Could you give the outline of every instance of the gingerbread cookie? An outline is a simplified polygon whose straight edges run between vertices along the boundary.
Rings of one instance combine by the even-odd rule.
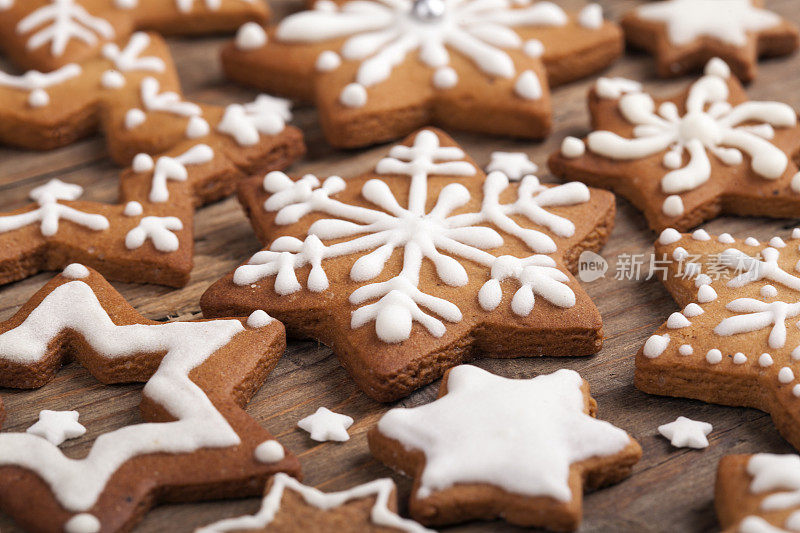
[[[301,132],[285,123],[291,117],[288,102],[262,95],[252,104],[221,107],[194,104],[182,98],[176,72],[165,43],[155,34],[136,33],[125,47],[106,45],[103,57],[47,74],[28,74],[18,78],[0,77],[0,141],[28,148],[47,148],[65,145],[101,127],[107,138],[110,154],[120,164],[134,163],[122,174],[119,204],[112,205],[81,201],[82,188],[55,180],[30,192],[34,204],[0,215],[0,284],[22,279],[43,270],[56,270],[77,261],[99,269],[108,279],[184,286],[192,267],[192,223],[194,208],[232,193],[238,181],[251,174],[284,167],[305,153]]]
[[[195,533],[221,533],[239,531],[280,533],[303,532],[373,533],[433,533],[412,520],[404,519],[397,515],[395,485],[391,479],[380,479],[340,492],[326,493],[302,484],[288,475],[279,473],[272,478],[260,510],[254,515],[228,519],[197,529]]]
[[[446,369],[484,353],[490,357],[570,356],[595,354],[602,344],[602,323],[598,310],[568,271],[575,270],[580,252],[602,248],[612,229],[615,210],[613,195],[576,183],[554,186],[541,184],[534,175],[512,184],[502,172],[485,175],[444,132],[424,129],[393,148],[371,173],[346,181],[336,176],[323,179],[310,175],[295,180],[278,171],[241,183],[239,197],[261,241],[271,245],[211,287],[200,301],[206,316],[230,316],[262,308],[285,323],[291,333],[315,338],[331,347],[362,389],[379,401],[393,401],[439,378]]]
[[[725,533],[786,533],[800,530],[800,456],[762,453],[750,455],[731,455],[723,457],[720,461],[718,469],[715,493],[715,506],[720,523]]]
[[[779,432],[794,446],[800,449],[800,382],[797,378],[800,374],[800,329],[794,323],[800,312],[800,277],[798,273],[800,230],[794,230],[790,239],[773,238],[767,243],[760,243],[755,239],[738,240],[725,233],[715,238],[701,229],[690,235],[683,235],[674,230],[665,230],[656,245],[656,257],[669,259],[665,285],[683,311],[673,313],[637,354],[635,380],[636,387],[647,393],[690,398],[727,405],[753,407],[770,413]]]
[[[622,32],[616,25],[604,21],[600,7],[594,3],[570,15],[551,2],[517,2],[505,0],[488,5],[478,0],[451,3],[440,0],[406,0],[399,2],[373,0],[336,3],[325,0],[315,3],[314,9],[294,14],[269,29],[251,23],[241,28],[236,40],[222,51],[224,70],[232,80],[273,93],[316,103],[325,138],[334,146],[352,148],[397,139],[429,124],[460,130],[537,139],[547,136],[551,127],[550,88],[601,70],[623,53]]]
[[[550,169],[559,176],[614,190],[643,211],[651,228],[658,231],[670,227],[685,230],[722,214],[792,217],[800,216],[800,174],[794,160],[800,150],[800,128],[795,111],[788,105],[776,102],[751,102],[724,62],[714,58],[706,67],[704,76],[675,98],[657,101],[642,91],[639,83],[622,79],[599,79],[588,97],[594,131],[583,141],[569,136],[549,161]]]
[[[414,477],[415,481],[409,506],[412,517],[425,525],[443,525],[477,519],[503,518],[512,524],[541,527],[561,531],[576,530],[580,523],[583,487],[592,488],[617,482],[626,477],[641,456],[641,447],[625,431],[595,418],[597,407],[586,382],[574,371],[564,370],[530,379],[507,379],[469,365],[462,365],[448,371],[441,386],[439,399],[422,407],[391,409],[368,434],[370,449],[374,456],[391,467]]]
[[[191,500],[251,495],[261,491],[267,478],[278,472],[299,475],[299,463],[242,409],[276,364],[285,347],[284,327],[261,310],[244,319],[162,323],[145,320],[96,272],[75,263],[39,291],[15,316],[0,325],[0,387],[35,388],[48,384],[65,360],[74,358],[102,383],[145,382],[140,410],[146,423],[124,427],[98,437],[85,459],[68,459],[53,442],[31,433],[0,433],[0,508],[28,530],[90,533],[131,529],[149,507],[161,501]]]
[[[627,42],[651,53],[656,57],[658,75],[662,77],[678,76],[701,68],[706,62],[715,57],[720,57],[728,63],[736,76],[743,81],[751,81],[756,77],[758,57],[787,55],[795,51],[800,45],[800,33],[796,25],[776,14],[763,8],[764,2],[760,0],[666,0],[646,3],[637,7],[623,17],[622,24]]]
[[[192,35],[232,30],[249,21],[265,22],[270,12],[263,0],[1,0],[0,5],[0,49],[21,68],[53,71],[72,63],[80,63],[97,56],[106,44],[124,42],[137,30],[149,30],[172,35]]]

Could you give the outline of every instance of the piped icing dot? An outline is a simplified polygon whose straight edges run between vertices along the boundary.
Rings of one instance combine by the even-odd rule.
[[[535,58],[541,57],[544,53],[545,49],[543,44],[540,40],[536,39],[529,39],[523,46],[523,51],[526,55],[530,57]]]
[[[791,238],[794,239],[800,239],[800,228],[794,228],[792,231]]]
[[[653,335],[647,340],[643,349],[643,354],[648,358],[657,358],[665,351],[670,339],[669,334],[663,335]]]
[[[678,247],[673,251],[672,256],[675,261],[682,261],[688,257],[689,255],[687,251],[682,247]]]
[[[745,363],[747,361],[747,357],[742,352],[738,352],[734,355],[733,360],[734,364],[740,365]]]
[[[712,349],[707,352],[706,357],[707,362],[711,364],[719,364],[722,360],[722,354],[720,350],[716,349]]]
[[[338,68],[342,64],[341,58],[335,51],[327,50],[319,54],[316,63],[316,70],[320,72],[329,72]]]
[[[694,240],[701,241],[709,241],[711,238],[709,234],[704,230],[703,229],[699,229],[692,233],[692,237]]]
[[[728,233],[722,233],[722,234],[718,236],[718,242],[725,244],[730,244],[735,243],[735,239]]]
[[[667,228],[660,233],[659,239],[659,243],[663,245],[667,245],[672,244],[681,240],[682,236],[680,232],[673,228]]]
[[[236,47],[240,50],[252,50],[260,48],[266,45],[268,40],[267,34],[261,26],[254,22],[248,22],[239,28],[236,37]]]
[[[363,85],[356,83],[349,83],[342,91],[340,97],[340,102],[347,107],[354,108],[360,108],[367,104],[367,93],[366,89]]]
[[[108,70],[103,73],[101,79],[101,83],[104,88],[111,89],[118,89],[125,86],[126,82],[125,77],[119,71],[113,70]]]
[[[790,367],[782,367],[778,374],[778,379],[781,384],[788,384],[794,380],[794,374]]]
[[[693,353],[693,347],[690,345],[686,344],[679,346],[679,351],[680,355],[687,356],[692,355]]]
[[[585,153],[585,143],[580,139],[575,137],[569,136],[562,141],[561,148],[561,152],[563,156],[571,159],[583,156]]]
[[[796,397],[800,397],[800,384],[797,384],[793,386],[792,390],[792,394]]]
[[[700,303],[708,303],[713,301],[717,299],[717,294],[715,290],[709,285],[704,285],[699,288],[697,298]]]
[[[669,317],[666,324],[668,329],[678,329],[690,326],[691,324],[689,320],[685,316],[679,312],[673,312]]]
[[[439,89],[449,89],[457,85],[458,81],[458,74],[452,67],[441,67],[434,72],[433,81],[434,86]]]
[[[256,310],[248,317],[247,322],[247,326],[253,328],[261,328],[266,326],[273,322],[274,319],[263,310]]]
[[[134,201],[129,201],[126,205],[123,211],[124,216],[132,217],[139,216],[143,214],[143,208],[140,202]]]
[[[800,361],[800,346],[799,346],[795,348],[794,348],[791,353],[791,359],[794,361]]]
[[[760,288],[760,292],[761,296],[768,299],[775,298],[778,293],[777,289],[771,285],[766,285]]]
[[[662,206],[662,212],[666,215],[672,217],[677,217],[683,215],[685,210],[683,202],[680,196],[676,195],[669,195],[665,200]]]
[[[745,239],[744,243],[749,246],[759,246],[760,242],[756,239],[753,237],[749,237]]]
[[[100,527],[101,525],[98,519],[93,515],[86,513],[82,513],[74,516],[65,523],[64,529],[65,533],[96,533],[100,531]]]
[[[759,366],[767,368],[773,364],[773,359],[771,355],[767,353],[764,353],[759,356],[758,362]]]
[[[712,281],[711,277],[706,274],[700,274],[696,277],[695,282],[695,286],[699,288],[699,287],[704,285],[708,285],[712,283]]]
[[[87,278],[90,274],[89,270],[83,265],[78,263],[74,263],[69,265],[63,270],[62,274],[65,278],[72,279],[83,279]]]
[[[770,239],[769,244],[771,247],[776,248],[781,248],[786,247],[786,243],[779,237],[775,236]]]
[[[279,462],[285,458],[285,451],[282,445],[275,440],[268,440],[258,445],[254,452],[254,456],[257,461],[261,463],[268,464]]]
[[[149,155],[144,153],[140,153],[135,156],[132,165],[132,169],[137,173],[141,173],[148,172],[153,170],[155,165],[153,158]]]
[[[793,176],[791,181],[790,184],[791,189],[795,192],[800,192],[800,171]]]
[[[704,313],[703,309],[698,304],[694,303],[689,303],[685,308],[683,312],[685,316],[690,318],[698,316]]]

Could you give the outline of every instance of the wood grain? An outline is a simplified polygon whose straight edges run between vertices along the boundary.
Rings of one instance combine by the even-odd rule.
[[[630,480],[585,496],[583,531],[634,532],[702,532],[718,530],[713,510],[713,482],[718,459],[728,453],[789,452],[793,449],[777,434],[768,416],[758,411],[646,395],[633,388],[633,356],[645,340],[677,308],[659,281],[618,281],[613,278],[617,255],[650,253],[655,235],[647,229],[643,217],[624,200],[618,201],[617,227],[603,253],[612,265],[605,279],[584,285],[603,315],[606,338],[604,349],[594,357],[478,361],[477,365],[504,376],[529,377],[563,368],[575,369],[589,381],[603,418],[630,432],[641,443],[645,454]],[[398,480],[402,498],[408,496],[409,480],[395,475],[370,457],[364,436],[388,407],[368,399],[353,384],[326,347],[311,342],[293,341],[277,368],[248,407],[250,413],[300,457],[307,482],[324,490],[338,490],[388,474]],[[198,299],[207,286],[260,248],[236,201],[231,198],[199,210],[196,219],[196,264],[190,284],[181,290],[123,284],[114,284],[141,313],[152,319],[190,318],[199,314]],[[2,431],[23,431],[35,421],[41,409],[78,409],[88,435],[62,447],[70,457],[84,457],[97,435],[137,421],[141,386],[102,387],[81,368],[70,365],[52,383],[37,391],[0,390],[9,414]],[[0,212],[24,205],[29,189],[54,177],[85,186],[87,199],[113,202],[116,198],[118,169],[106,158],[103,140],[100,136],[57,151],[33,153],[0,148]],[[566,135],[584,135],[588,126],[585,98],[591,79],[561,88],[554,92],[555,132],[547,142],[535,144],[459,134],[453,135],[478,162],[487,163],[493,150],[526,151],[540,166]],[[255,94],[228,84],[221,76],[217,56],[223,38],[170,41],[187,94],[194,99],[218,104],[247,100]],[[294,173],[354,175],[368,169],[387,150],[385,146],[359,152],[338,152],[329,148],[322,139],[313,108],[297,109],[295,123],[305,131],[309,156],[290,170]],[[142,532],[187,531],[217,519],[256,511],[258,499],[166,506],[153,510],[136,530]],[[762,62],[759,78],[748,88],[753,99],[781,100],[800,110],[800,57]],[[355,418],[350,442],[316,444],[294,424],[322,405]],[[656,434],[656,427],[681,415],[713,423],[710,448],[703,451],[677,450]],[[666,82],[655,79],[653,62],[646,56],[631,52],[605,74],[645,80],[648,90],[663,96],[682,87],[690,78]],[[765,240],[794,226],[799,221],[721,218],[703,226],[711,233],[726,232]],[[0,288],[0,321],[9,318],[52,274],[41,275]],[[499,522],[450,528],[452,532],[520,531]],[[769,7],[800,23],[796,0],[768,1]],[[437,382],[399,403],[411,407],[434,399]],[[615,19],[638,2],[623,0],[602,1],[608,15]],[[279,1],[275,7],[279,15],[298,8],[298,3]],[[0,529],[5,533],[18,531],[8,517],[0,515]],[[545,169],[541,178],[552,181]]]

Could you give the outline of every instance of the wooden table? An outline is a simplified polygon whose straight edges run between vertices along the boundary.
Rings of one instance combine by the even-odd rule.
[[[578,370],[590,383],[602,418],[630,432],[641,443],[645,454],[628,480],[585,496],[583,531],[634,532],[712,531],[718,528],[713,509],[713,487],[718,458],[730,453],[789,452],[793,450],[778,434],[767,415],[756,410],[724,407],[695,401],[650,396],[633,388],[634,353],[676,307],[659,281],[615,281],[614,265],[619,254],[650,254],[654,237],[640,213],[620,198],[616,229],[602,254],[612,263],[607,278],[584,285],[602,313],[606,338],[603,350],[594,357],[503,360],[479,359],[476,364],[495,373],[512,377],[529,377],[563,368]],[[382,476],[393,476],[399,483],[402,506],[411,484],[370,458],[365,434],[389,407],[371,400],[358,390],[327,347],[305,341],[291,341],[284,358],[248,407],[247,411],[301,459],[306,482],[323,490],[339,490]],[[190,283],[182,290],[115,283],[116,288],[144,315],[153,319],[189,319],[199,315],[198,299],[209,285],[261,248],[235,199],[230,198],[197,211],[195,266]],[[3,431],[23,431],[37,419],[40,409],[79,410],[87,435],[62,447],[68,456],[84,457],[98,434],[140,421],[137,407],[142,386],[101,386],[84,369],[70,364],[50,384],[37,391],[0,390],[9,414]],[[103,138],[96,137],[56,151],[35,153],[0,148],[0,212],[25,205],[28,191],[54,177],[84,186],[86,199],[113,202],[116,198],[119,169],[106,158]],[[479,163],[487,163],[492,150],[525,151],[541,166],[565,135],[584,135],[588,126],[585,98],[591,79],[554,91],[555,132],[547,142],[535,144],[455,133],[455,137]],[[227,83],[219,73],[218,50],[224,38],[170,41],[188,97],[213,104],[246,101],[255,94]],[[294,123],[304,130],[310,154],[290,172],[350,176],[367,171],[388,148],[384,146],[357,152],[338,152],[325,145],[312,108],[297,109]],[[143,532],[184,531],[223,518],[256,511],[259,499],[165,506],[153,510],[136,530]],[[783,101],[800,110],[800,55],[762,63],[760,76],[749,89],[754,99]],[[295,423],[322,405],[355,418],[347,443],[314,443]],[[655,431],[658,425],[673,421],[679,414],[714,424],[710,447],[701,451],[673,448]],[[703,226],[711,233],[726,232],[765,240],[776,234],[783,235],[799,221],[721,218]],[[689,78],[666,82],[655,79],[652,59],[631,53],[605,73],[645,81],[647,89],[663,96],[684,86]],[[47,273],[0,288],[0,320],[5,320],[53,275]],[[402,400],[401,405],[414,406],[432,401],[439,385],[435,383]],[[795,0],[772,0],[768,6],[800,23]],[[615,19],[638,2],[623,0],[604,0],[607,15]],[[500,522],[451,528],[446,531],[518,531]],[[273,2],[279,15],[297,7],[295,2]],[[8,517],[0,516],[2,533],[18,531]],[[554,180],[544,168],[539,174],[546,181]]]

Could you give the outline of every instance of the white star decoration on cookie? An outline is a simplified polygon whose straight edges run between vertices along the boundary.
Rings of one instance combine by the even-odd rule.
[[[686,447],[698,449],[709,447],[707,437],[714,428],[710,423],[692,420],[683,416],[679,416],[674,422],[659,426],[658,430],[661,435],[670,440],[672,446],[681,448]]]
[[[511,181],[519,181],[524,177],[532,174],[538,171],[538,166],[530,160],[527,154],[519,152],[493,152],[491,155],[491,160],[486,169],[487,173],[497,171],[504,173]]]
[[[615,455],[625,449],[631,441],[624,431],[607,422],[596,419],[584,412],[585,403],[580,374],[566,369],[531,379],[510,379],[494,375],[475,366],[463,365],[450,370],[447,380],[447,394],[432,403],[414,408],[399,408],[389,411],[378,423],[380,433],[401,443],[407,449],[422,450],[425,455],[425,466],[421,476],[417,497],[424,498],[459,483],[486,483],[514,493],[535,496],[549,496],[561,502],[569,502],[573,497],[568,483],[571,464],[591,458]]]
[[[78,422],[79,414],[77,411],[62,411],[42,410],[39,415],[39,420],[32,426],[26,430],[27,433],[39,436],[45,439],[57,447],[67,440],[80,437],[86,433],[86,428]]]
[[[313,440],[321,442],[328,441],[344,442],[350,439],[347,429],[355,422],[351,417],[333,412],[324,407],[320,407],[315,413],[299,421],[297,425],[302,429],[308,432]]]

